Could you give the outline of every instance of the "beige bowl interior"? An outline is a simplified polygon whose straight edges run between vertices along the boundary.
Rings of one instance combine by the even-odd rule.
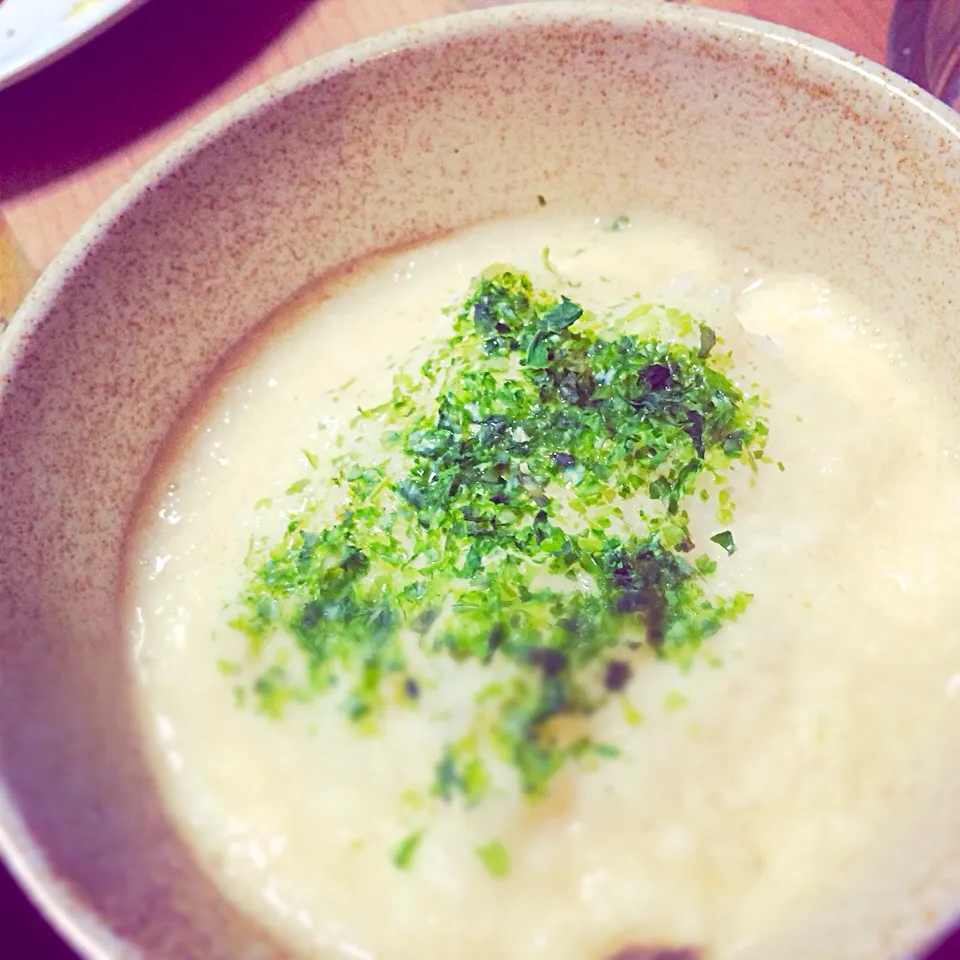
[[[347,259],[502,214],[536,213],[542,195],[549,209],[623,202],[668,211],[711,229],[777,267],[817,271],[890,311],[950,396],[957,394],[954,306],[960,302],[960,140],[955,119],[909,87],[826,45],[806,46],[788,32],[700,10],[640,4],[619,9],[589,2],[526,6],[442,21],[369,43],[307,66],[227,110],[111,202],[45,277],[13,323],[0,354],[0,820],[7,856],[57,922],[89,956],[239,958],[282,954],[224,901],[195,866],[157,800],[140,748],[119,592],[123,582],[122,549],[138,493],[164,438],[219,357],[302,285]],[[853,917],[877,928],[869,959],[916,946],[918,901],[930,928],[945,921],[960,884],[960,834],[947,828],[960,812],[960,770],[945,770],[923,846],[888,853],[889,873],[851,895],[794,943],[784,943],[780,958],[855,956],[839,948]]]

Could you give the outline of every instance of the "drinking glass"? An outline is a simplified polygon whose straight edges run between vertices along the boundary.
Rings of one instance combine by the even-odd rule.
[[[887,65],[956,109],[960,109],[960,0],[897,0],[892,15],[889,31]]]

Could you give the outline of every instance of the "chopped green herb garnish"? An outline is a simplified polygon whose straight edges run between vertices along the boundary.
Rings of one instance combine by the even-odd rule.
[[[685,695],[677,691],[670,691],[664,699],[664,705],[667,710],[674,711],[682,708],[687,705],[688,699]]]
[[[583,315],[583,309],[565,296],[562,296],[561,301],[544,313],[540,319],[540,323],[544,331],[550,333],[558,333],[568,328]]]
[[[623,718],[628,725],[638,725],[642,723],[644,719],[642,714],[638,711],[628,699],[624,697],[620,701]]]
[[[624,692],[653,657],[688,666],[705,642],[746,610],[751,594],[716,595],[709,586],[719,562],[695,547],[687,508],[714,498],[718,523],[731,524],[735,507],[729,492],[729,474],[763,464],[767,432],[760,393],[745,395],[730,376],[733,359],[719,348],[716,333],[681,311],[640,304],[603,327],[581,303],[534,288],[528,274],[499,264],[481,273],[453,317],[453,335],[414,372],[397,372],[392,396],[356,417],[375,425],[383,453],[369,462],[347,453],[338,455],[331,484],[343,501],[332,520],[313,499],[291,514],[278,541],[252,547],[250,579],[231,622],[249,638],[249,660],[259,666],[251,687],[260,713],[279,718],[289,705],[328,696],[359,731],[372,733],[388,709],[423,709],[426,722],[435,721],[439,707],[414,667],[424,656],[450,664],[497,665],[496,678],[477,691],[471,720],[453,733],[422,790],[441,801],[477,805],[489,794],[495,767],[511,768],[520,791],[535,801],[563,768],[619,756],[619,746],[592,740],[591,716],[615,699],[629,724],[643,720]],[[408,862],[420,838],[416,833],[396,850]],[[711,539],[732,554],[733,534],[727,530]],[[633,318],[643,318],[645,335],[624,333]],[[303,478],[286,491],[300,493],[310,482]]]
[[[423,830],[410,833],[399,841],[392,852],[391,858],[393,863],[398,869],[405,870],[410,868],[416,853],[423,839]]]
[[[736,547],[732,533],[729,531],[722,531],[709,539],[723,548],[729,556],[736,552]]]
[[[613,232],[618,232],[630,226],[631,222],[629,217],[625,215],[618,215],[611,224],[610,230]]]
[[[309,464],[313,469],[317,469],[319,466],[319,457],[308,449],[303,449],[302,452]]]
[[[700,329],[700,348],[697,355],[701,359],[706,359],[710,354],[717,342],[717,337],[715,332],[712,328],[705,324],[701,324]]]
[[[477,848],[476,853],[483,865],[492,876],[499,879],[507,876],[510,870],[510,860],[509,853],[503,844],[497,840],[493,840]]]
[[[262,498],[254,504],[254,509],[257,510],[267,509],[271,507],[272,503],[271,498]]]
[[[285,493],[290,495],[302,492],[310,483],[309,478],[303,478],[294,482],[286,489]]]
[[[413,788],[409,788],[401,794],[401,800],[402,804],[412,810],[418,811],[423,809],[425,801],[421,792]]]

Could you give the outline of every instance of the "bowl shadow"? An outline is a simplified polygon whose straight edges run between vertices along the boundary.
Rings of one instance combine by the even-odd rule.
[[[8,201],[82,169],[126,147],[212,93],[281,36],[306,9],[325,0],[221,0],[151,0],[111,28],[49,67],[0,91],[0,129],[3,133],[0,155],[0,200]]]

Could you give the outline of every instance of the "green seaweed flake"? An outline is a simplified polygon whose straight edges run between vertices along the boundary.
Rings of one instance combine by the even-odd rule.
[[[499,879],[506,877],[510,870],[510,858],[507,850],[503,843],[497,840],[492,840],[487,843],[478,847],[475,852],[479,860],[490,875]]]
[[[392,398],[357,415],[381,426],[382,463],[368,464],[343,453],[334,482],[346,497],[333,522],[322,520],[314,499],[292,514],[282,538],[259,553],[231,624],[250,638],[250,658],[260,667],[251,689],[260,712],[278,718],[289,704],[332,697],[349,721],[370,732],[392,704],[420,710],[430,694],[411,665],[424,657],[498,667],[495,680],[478,695],[472,721],[435,761],[432,796],[473,806],[490,793],[492,764],[513,768],[520,790],[532,800],[542,795],[555,775],[569,764],[619,757],[618,745],[593,742],[588,718],[613,698],[633,723],[642,722],[623,690],[651,655],[687,666],[703,643],[746,610],[751,595],[716,596],[707,589],[719,561],[694,550],[687,503],[716,495],[719,521],[728,526],[735,510],[726,479],[736,465],[754,471],[763,458],[767,432],[760,396],[745,396],[727,374],[733,362],[713,331],[676,310],[662,311],[674,338],[629,335],[614,321],[609,339],[579,303],[534,288],[527,273],[500,264],[481,273],[453,317],[453,335],[415,374],[398,373]],[[292,641],[301,669],[289,669],[270,658],[280,636]],[[407,866],[420,839],[419,833],[397,852],[398,865]],[[733,533],[726,531],[711,538],[730,555],[734,549]],[[309,480],[291,483],[287,494],[302,492]]]

